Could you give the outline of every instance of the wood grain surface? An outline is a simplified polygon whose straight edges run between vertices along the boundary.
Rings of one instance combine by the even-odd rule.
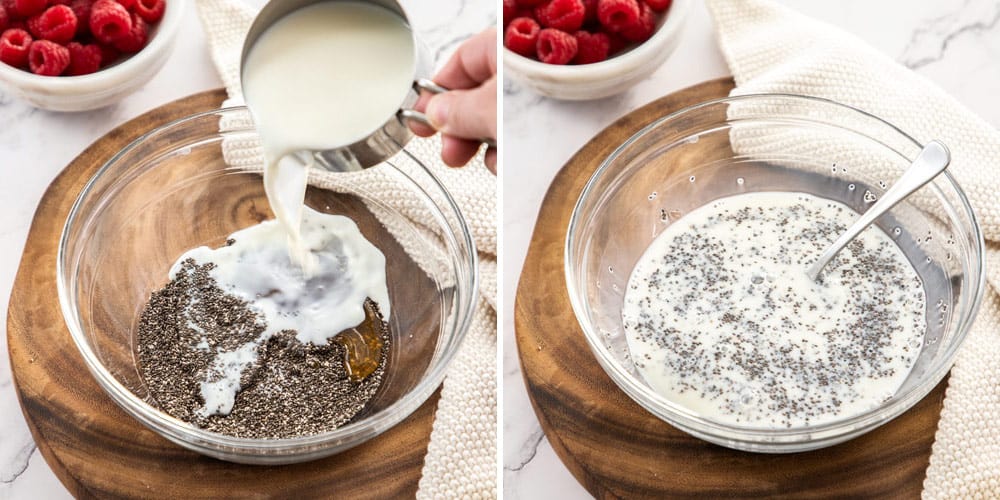
[[[88,371],[64,324],[56,292],[56,256],[59,237],[71,205],[88,179],[111,156],[141,134],[180,117],[217,108],[225,97],[222,89],[199,94],[165,105],[130,121],[103,136],[74,160],[50,185],[36,211],[13,288],[7,321],[9,352],[13,376],[22,410],[42,455],[69,491],[79,498],[405,498],[415,496],[438,397],[438,392],[403,422],[365,444],[326,459],[286,466],[260,466],[240,465],[212,459],[174,445],[129,416],[106,395]]]
[[[930,394],[902,416],[861,437],[836,446],[811,452],[780,455],[756,454],[731,450],[691,437],[653,416],[619,390],[598,364],[586,342],[569,303],[563,269],[563,248],[571,212],[584,185],[603,159],[641,127],[673,111],[698,102],[726,96],[734,85],[730,78],[703,83],[663,97],[623,117],[596,136],[568,161],[551,185],[542,205],[519,282],[515,306],[516,339],[524,378],[534,408],[547,437],[559,457],[584,487],[598,498],[829,497],[919,498],[947,382],[943,380]]]

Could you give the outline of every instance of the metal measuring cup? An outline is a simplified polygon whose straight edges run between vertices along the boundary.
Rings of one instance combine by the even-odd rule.
[[[434,128],[425,114],[412,109],[423,91],[438,95],[449,90],[431,81],[429,77],[433,64],[425,47],[414,36],[415,66],[413,84],[400,106],[400,110],[388,118],[385,124],[364,138],[351,144],[330,150],[305,152],[312,155],[318,165],[327,170],[335,172],[354,171],[374,166],[395,155],[415,136],[405,122],[415,121]],[[240,70],[242,76],[249,52],[260,36],[277,21],[294,11],[318,3],[338,0],[270,0],[256,16],[245,38],[241,55]],[[374,4],[400,16],[409,27],[409,18],[400,4],[393,0],[351,0]],[[488,139],[481,140],[491,147],[496,147],[495,141]]]

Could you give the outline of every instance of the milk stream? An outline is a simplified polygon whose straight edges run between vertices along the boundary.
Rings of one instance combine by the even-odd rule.
[[[265,160],[264,181],[266,195],[276,218],[233,234],[234,244],[216,249],[198,248],[187,252],[172,269],[171,277],[185,258],[217,265],[210,273],[224,290],[249,302],[268,325],[261,337],[232,351],[219,352],[201,387],[204,416],[230,413],[239,390],[241,373],[257,359],[257,346],[283,329],[297,330],[300,341],[321,344],[366,320],[364,301],[371,297],[387,320],[390,314],[384,255],[362,235],[349,218],[317,213],[303,205],[310,166],[299,160],[299,152],[331,149],[348,145],[367,137],[394,115],[412,85],[415,64],[413,38],[404,20],[388,10],[366,3],[336,1],[319,3],[299,9],[282,18],[260,36],[248,54],[242,77],[244,94],[261,138]]]
[[[313,263],[300,244],[299,219],[307,183],[308,165],[303,165],[294,154],[304,151],[326,150],[349,145],[368,136],[395,114],[412,85],[416,62],[412,35],[404,20],[388,10],[366,3],[336,1],[318,3],[295,11],[276,22],[257,39],[247,57],[242,76],[243,91],[261,137],[266,164],[264,174],[265,189],[273,211],[287,230],[291,256],[309,272]]]
[[[631,357],[642,378],[660,395],[711,420],[734,425],[763,428],[784,428],[816,425],[868,411],[896,393],[919,355],[926,326],[925,296],[921,280],[899,247],[881,229],[871,226],[837,256],[815,283],[806,276],[807,267],[858,215],[844,204],[801,193],[752,193],[720,199],[687,214],[664,230],[641,256],[631,274],[624,296],[622,317]]]

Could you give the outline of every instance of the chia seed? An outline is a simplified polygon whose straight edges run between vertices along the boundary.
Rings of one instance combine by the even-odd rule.
[[[294,330],[284,330],[257,345],[257,360],[241,373],[239,392],[229,415],[202,416],[198,410],[204,405],[199,384],[212,376],[209,371],[218,350],[231,350],[258,339],[266,327],[265,319],[244,301],[223,291],[209,273],[214,264],[200,265],[190,259],[184,262],[180,272],[160,290],[153,292],[141,315],[137,331],[137,349],[139,370],[149,392],[148,401],[162,411],[206,430],[240,438],[275,439],[305,436],[329,431],[348,423],[363,410],[377,393],[382,383],[390,345],[387,326],[373,301],[368,300],[365,305],[370,318],[366,323],[381,340],[372,368],[363,378],[352,376],[342,335],[322,345],[300,342]]]
[[[629,279],[622,319],[632,355],[644,360],[637,370],[655,390],[678,401],[698,400],[721,420],[746,426],[789,427],[821,423],[867,410],[890,397],[905,379],[919,353],[908,346],[923,337],[926,326],[925,295],[920,277],[888,236],[873,227],[851,242],[827,267],[817,283],[799,281],[805,270],[857,215],[844,205],[804,194],[752,193],[719,200],[690,214],[660,235],[638,262]],[[867,386],[892,389],[873,395]]]

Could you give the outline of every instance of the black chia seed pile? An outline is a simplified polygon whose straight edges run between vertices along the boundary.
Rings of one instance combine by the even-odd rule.
[[[231,351],[260,337],[267,326],[262,317],[251,309],[246,302],[221,290],[209,273],[214,264],[199,265],[189,258],[174,279],[152,294],[141,316],[137,334],[140,372],[149,390],[151,403],[168,414],[206,430],[241,438],[286,438],[310,435],[332,430],[351,421],[375,395],[382,382],[389,343],[388,330],[372,301],[367,304],[378,316],[383,347],[376,371],[359,381],[352,381],[345,366],[346,348],[332,339],[323,345],[299,342],[293,330],[284,330],[257,345],[257,360],[241,373],[240,388],[231,412],[227,415],[203,416],[199,411],[204,405],[199,386],[207,378],[217,351]]]
[[[690,213],[666,229],[646,251],[633,270],[626,289],[623,319],[632,359],[645,381],[662,395],[717,421],[750,427],[785,428],[814,425],[864,412],[891,397],[903,382],[920,352],[926,326],[925,295],[920,277],[894,242],[881,229],[869,228],[834,259],[815,284],[804,275],[807,267],[858,215],[840,203],[800,193],[754,193],[722,199]]]

